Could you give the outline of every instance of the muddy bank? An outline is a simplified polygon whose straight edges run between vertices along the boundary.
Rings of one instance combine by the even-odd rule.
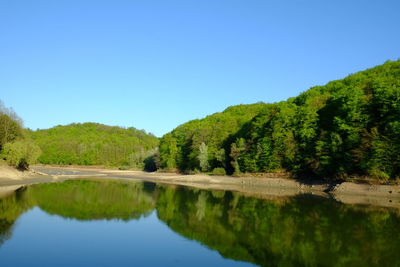
[[[262,177],[241,177],[219,176],[197,175],[184,175],[172,173],[150,173],[139,171],[131,171],[115,170],[99,168],[34,166],[33,170],[50,175],[56,179],[70,179],[80,177],[89,177],[123,179],[136,179],[160,183],[189,186],[204,189],[229,190],[241,192],[262,197],[282,197],[293,196],[299,194],[313,194],[333,198],[341,202],[351,204],[369,204],[388,207],[400,207],[400,185],[379,185],[359,184],[346,182],[339,184],[330,184],[319,181],[302,181],[278,177]]]
[[[400,208],[400,185],[378,185],[360,184],[345,182],[337,186],[330,192],[335,199],[341,202],[349,204],[365,204],[382,206],[389,207],[396,207]]]
[[[4,194],[8,190],[7,187],[12,188],[15,186],[20,186],[38,183],[42,183],[59,181],[68,179],[68,177],[58,177],[46,174],[41,172],[34,169],[27,170],[25,171],[21,171],[11,167],[2,165],[0,168],[0,196]]]
[[[188,186],[203,189],[226,190],[237,191],[254,196],[266,198],[288,197],[300,194],[312,194],[336,199],[338,201],[349,204],[361,204],[400,208],[400,185],[379,185],[359,184],[346,182],[339,184],[330,184],[319,181],[302,181],[291,179],[276,177],[263,178],[259,177],[241,177],[219,176],[197,175],[185,175],[170,173],[150,173],[139,171],[127,171],[98,168],[33,166],[30,171],[21,173],[8,167],[5,169],[0,167],[0,186],[8,186],[25,185],[37,183],[54,182],[78,178],[115,179],[130,179],[148,181],[167,184]]]
[[[36,174],[35,171],[31,170],[23,171],[18,170],[15,168],[9,166],[5,166],[4,165],[0,166],[0,179],[5,179],[20,180],[31,176]]]

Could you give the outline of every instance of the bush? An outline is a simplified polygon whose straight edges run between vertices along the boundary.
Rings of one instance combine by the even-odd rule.
[[[13,142],[4,144],[2,153],[2,157],[6,159],[7,163],[11,166],[24,170],[28,169],[29,165],[35,163],[40,155],[41,151],[39,147],[31,142],[24,140],[20,140]]]
[[[226,172],[224,168],[214,168],[212,172],[212,175],[225,176],[226,174]]]
[[[384,180],[387,180],[391,177],[388,174],[383,171],[376,169],[374,169],[369,171],[369,175],[373,177],[374,178],[376,178]]]

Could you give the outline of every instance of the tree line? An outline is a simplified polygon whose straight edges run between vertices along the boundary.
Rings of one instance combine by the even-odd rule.
[[[315,86],[297,96],[281,102],[268,104],[260,102],[255,104],[231,106],[222,112],[216,113],[201,119],[193,120],[179,126],[159,139],[145,131],[132,128],[114,127],[96,123],[75,123],[43,130],[32,131],[22,128],[22,121],[13,110],[0,105],[0,149],[2,156],[11,165],[24,168],[37,159],[42,163],[49,164],[101,165],[150,170],[176,171],[184,173],[202,172],[219,175],[251,173],[288,172],[298,176],[333,178],[361,177],[368,176],[387,180],[400,178],[400,82],[400,60],[387,62],[376,67],[350,75],[343,79],[330,82],[324,86]]]
[[[39,130],[34,131],[23,127],[22,119],[16,114],[12,108],[8,108],[0,101],[0,155],[3,161],[7,162],[11,166],[24,170],[28,169],[29,165],[35,163],[65,165],[99,165],[119,167],[123,169],[142,169],[150,171],[156,171],[158,164],[158,145],[159,141],[157,137],[144,131],[132,127],[126,128],[114,126],[109,126],[97,123],[74,123],[63,126],[60,125],[49,129]]]
[[[350,75],[343,79],[330,82],[324,86],[313,87],[297,96],[281,102],[269,104],[262,103],[233,106],[220,113],[216,113],[201,120],[193,120],[178,127],[160,139],[160,166],[164,169],[185,172],[208,172],[236,174],[266,172],[290,172],[297,176],[340,178],[346,178],[350,176],[370,176],[388,180],[399,178],[400,172],[400,101],[400,61],[389,61],[382,65]]]

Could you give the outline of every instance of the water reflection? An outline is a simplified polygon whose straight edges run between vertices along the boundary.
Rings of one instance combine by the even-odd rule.
[[[163,221],[172,230],[189,239],[196,240],[211,249],[219,252],[223,257],[257,264],[263,266],[346,266],[350,265],[361,266],[400,266],[400,259],[398,252],[400,241],[398,231],[400,224],[400,212],[394,209],[344,205],[332,200],[306,195],[290,198],[270,200],[249,197],[242,194],[226,191],[208,191],[184,187],[156,185],[151,183],[81,180],[72,180],[60,183],[40,184],[22,189],[0,200],[0,242],[2,243],[11,238],[14,223],[24,212],[36,206],[47,213],[71,219],[82,220],[122,220],[127,221],[145,217],[155,210],[159,220]]]

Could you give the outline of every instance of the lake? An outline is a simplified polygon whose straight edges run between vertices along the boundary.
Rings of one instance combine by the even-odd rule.
[[[309,195],[282,198],[249,196],[239,192],[203,190],[180,186],[171,186],[139,181],[79,179],[55,183],[38,184],[21,188],[0,197],[0,265],[5,266],[400,266],[400,210],[393,208],[386,208],[361,205],[346,205],[331,199]]]

